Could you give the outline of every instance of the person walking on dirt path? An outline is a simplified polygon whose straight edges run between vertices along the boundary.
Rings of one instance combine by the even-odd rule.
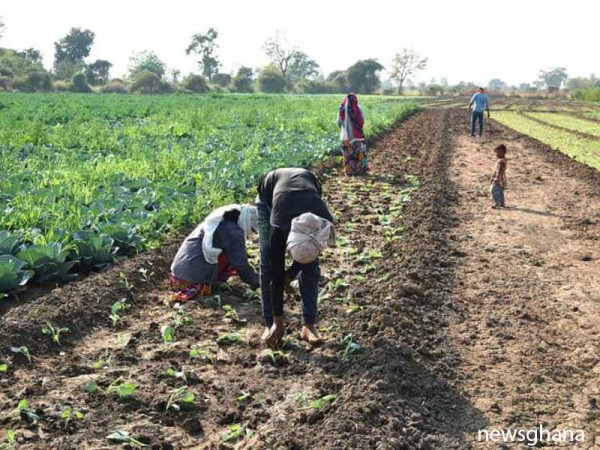
[[[350,176],[365,174],[368,170],[368,151],[363,130],[364,124],[364,113],[358,102],[357,97],[353,92],[345,97],[339,109],[337,123],[340,128],[341,148],[343,157],[345,173]]]
[[[491,192],[494,203],[493,208],[505,208],[505,203],[504,190],[506,187],[506,171],[507,165],[505,156],[506,156],[507,147],[503,144],[498,146],[494,150],[497,158],[497,162],[491,179]]]
[[[470,113],[472,108],[471,119],[471,125],[470,136],[473,137],[475,136],[476,123],[479,122],[479,137],[482,137],[483,127],[484,111],[487,111],[488,120],[490,118],[489,101],[488,95],[485,92],[484,88],[480,87],[476,93],[472,97],[469,103],[469,111]]]
[[[300,272],[300,290],[302,301],[303,326],[300,337],[311,345],[319,345],[322,341],[316,328],[318,313],[318,286],[320,275],[319,254],[334,237],[333,226],[333,218],[322,198],[322,190],[320,182],[311,171],[301,168],[283,168],[270,171],[264,176],[259,185],[257,198],[259,233],[260,240],[262,311],[265,329],[261,339],[268,347],[275,347],[280,345],[284,334],[283,299],[285,285]],[[285,271],[286,249],[294,261],[289,271]]]
[[[236,274],[253,289],[257,289],[260,285],[258,275],[249,263],[246,251],[246,239],[253,229],[258,230],[258,214],[256,206],[231,204],[219,208],[210,213],[201,224],[188,235],[180,247],[171,266],[171,287],[175,291],[171,298],[172,301],[183,302],[200,295],[205,296],[211,295],[214,284],[227,282],[229,277]]]

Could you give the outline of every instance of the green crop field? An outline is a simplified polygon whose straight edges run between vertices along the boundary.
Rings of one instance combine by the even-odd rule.
[[[600,137],[600,123],[596,123],[586,120],[563,114],[547,113],[529,113],[525,115],[544,121],[547,123],[588,134],[594,136]]]
[[[570,156],[580,162],[600,170],[600,141],[592,139],[588,139],[548,126],[539,123],[529,119],[517,112],[495,112],[494,119],[520,133],[526,134]]]
[[[44,95],[2,94],[0,100],[0,212],[0,296],[31,278],[41,280],[68,278],[77,264],[85,269],[106,265],[119,255],[132,254],[145,247],[155,245],[166,234],[198,221],[208,209],[227,202],[247,200],[260,175],[275,167],[301,165],[321,160],[338,146],[338,133],[335,121],[340,96],[294,96],[236,95],[147,97],[83,95]],[[367,119],[367,134],[373,137],[418,108],[414,103],[380,96],[361,96]]]

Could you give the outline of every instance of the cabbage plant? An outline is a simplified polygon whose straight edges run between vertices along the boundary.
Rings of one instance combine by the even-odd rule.
[[[16,290],[25,285],[30,278],[34,275],[33,271],[27,269],[27,263],[11,255],[0,255],[0,298],[6,298],[7,294]]]
[[[20,251],[17,255],[18,258],[27,263],[27,268],[35,272],[35,279],[38,281],[63,280],[67,280],[73,276],[69,273],[76,261],[68,261],[66,260],[70,252],[68,248],[64,248],[62,244],[58,243],[54,243],[49,245],[34,245],[24,250]]]

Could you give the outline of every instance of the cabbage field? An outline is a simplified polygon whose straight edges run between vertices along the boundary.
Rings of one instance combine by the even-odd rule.
[[[76,272],[102,268],[117,258],[134,254],[147,247],[154,247],[167,235],[197,221],[211,208],[226,202],[248,200],[259,176],[274,167],[302,165],[321,160],[337,148],[338,136],[335,120],[340,96],[294,96],[238,95],[143,97],[131,96],[1,94],[0,102],[0,297],[32,281],[68,280]],[[381,96],[361,96],[370,137],[378,134],[417,109],[414,103]]]

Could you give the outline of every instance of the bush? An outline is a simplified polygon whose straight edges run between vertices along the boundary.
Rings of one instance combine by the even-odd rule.
[[[242,66],[238,70],[237,74],[233,77],[232,82],[232,87],[235,92],[242,93],[250,93],[254,91],[253,80],[253,71],[251,68]]]
[[[600,86],[595,88],[590,88],[582,89],[575,91],[572,97],[577,100],[600,102]]]
[[[269,93],[283,93],[285,89],[286,85],[286,80],[280,72],[270,69],[264,69],[260,74],[257,81],[257,87],[260,92]]]
[[[22,92],[26,92],[49,91],[53,88],[51,80],[49,74],[46,72],[37,71],[35,72],[31,72],[23,76],[16,78],[12,83],[14,88]]]
[[[340,92],[334,84],[322,81],[317,81],[306,79],[302,79],[295,84],[294,88],[294,92],[301,94],[317,94],[338,93]]]
[[[212,83],[216,85],[224,88],[228,87],[231,83],[232,79],[232,75],[225,73],[217,73],[213,75],[211,79]]]
[[[71,85],[70,87],[70,83],[63,80],[56,80],[58,81],[54,81],[53,86],[55,91],[60,92],[65,92],[70,91]]]
[[[194,74],[190,74],[183,80],[182,85],[184,88],[194,93],[204,93],[208,92],[208,84],[206,80],[203,76]]]
[[[129,93],[127,86],[123,83],[123,82],[114,80],[109,83],[101,88],[101,92],[104,93],[108,93],[125,94]]]
[[[86,75],[82,72],[79,72],[75,74],[72,77],[70,89],[72,92],[84,93],[88,93],[92,91],[87,81]]]
[[[153,94],[168,93],[173,91],[173,87],[169,83],[165,82],[156,74],[147,70],[142,70],[133,77],[133,81],[130,87],[131,92],[135,92],[143,94]]]

